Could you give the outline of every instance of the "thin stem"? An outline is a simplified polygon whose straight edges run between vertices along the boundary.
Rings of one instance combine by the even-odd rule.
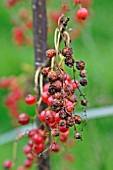
[[[38,87],[38,78],[42,67],[41,66],[36,70],[35,74],[34,83],[35,83],[35,87]]]

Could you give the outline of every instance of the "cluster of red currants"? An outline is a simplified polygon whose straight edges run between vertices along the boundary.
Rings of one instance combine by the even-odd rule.
[[[12,20],[14,25],[13,32],[13,38],[16,45],[21,45],[32,44],[33,42],[33,40],[32,35],[31,37],[29,30],[30,32],[33,26],[33,20],[31,19],[31,15],[28,9],[26,8],[21,8],[18,13],[18,16],[17,14],[17,10],[16,13],[17,18],[14,18],[13,16]],[[17,3],[21,3],[23,1],[17,0],[7,0],[6,2],[6,6],[12,8],[10,7],[14,7]]]
[[[21,99],[22,101],[23,95],[23,93],[21,88],[19,87],[16,77],[10,77],[8,78],[4,77],[0,79],[0,86],[1,88],[10,90],[10,91],[7,96],[5,96],[4,104],[5,102],[5,104],[8,108],[10,112],[10,116],[13,118],[17,118],[19,114],[18,104]]]

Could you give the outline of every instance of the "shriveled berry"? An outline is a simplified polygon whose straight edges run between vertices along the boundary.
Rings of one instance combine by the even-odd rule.
[[[41,73],[45,76],[49,75],[48,74],[51,70],[51,68],[49,67],[45,67],[47,68],[43,68],[41,71]]]
[[[65,62],[65,63],[68,67],[72,67],[74,64],[74,60],[72,56],[70,57],[66,57]]]
[[[85,8],[82,8],[78,9],[78,10],[76,14],[77,18],[81,20],[83,20],[87,18],[89,14],[88,15],[88,10]]]
[[[18,122],[22,125],[27,125],[30,121],[30,117],[25,113],[23,113],[19,115],[18,118]]]
[[[77,133],[75,133],[74,137],[75,139],[79,139],[82,140],[82,138],[81,134]]]
[[[63,119],[59,121],[59,126],[65,126],[66,124],[66,120]]]
[[[56,129],[52,129],[51,134],[54,138],[55,137],[59,136],[60,132],[59,129],[55,128]]]
[[[50,85],[48,89],[48,93],[52,95],[54,95],[56,91],[57,90],[53,87],[55,86]]]
[[[77,103],[78,101],[77,97],[74,95],[69,95],[71,96],[67,96],[66,98],[73,103]]]
[[[36,97],[30,94],[26,96],[25,100],[26,104],[31,105],[35,103],[36,101]]]
[[[80,77],[84,77],[82,78],[86,77],[87,73],[86,70],[80,70],[80,74],[79,72]]]
[[[57,80],[52,83],[53,88],[57,89],[61,89],[62,85],[62,82],[59,80]]]
[[[60,110],[59,115],[59,116],[61,119],[65,119],[67,116],[66,111],[64,110]]]
[[[72,127],[75,123],[74,119],[72,117],[68,117],[66,121],[66,125],[70,127]]]
[[[63,48],[62,53],[63,56],[67,57],[72,55],[73,53],[72,48],[68,46],[68,47]]]
[[[50,49],[46,51],[46,55],[49,59],[50,58],[54,57],[56,53],[55,49]]]
[[[58,92],[54,94],[54,98],[57,99],[62,99],[63,97],[62,93],[60,92]]]
[[[52,103],[52,106],[58,107],[61,106],[59,107],[63,106],[63,101],[58,99],[54,99]]]
[[[57,80],[57,73],[55,71],[51,71],[48,73],[48,77],[50,81],[54,81]]]
[[[79,115],[75,115],[74,119],[76,124],[80,124],[82,120],[80,116]]]
[[[83,70],[85,67],[85,62],[81,60],[80,60],[76,62],[76,68],[79,70]]]
[[[88,101],[84,99],[85,100],[81,100],[81,105],[86,106],[87,106],[87,103]]]
[[[87,83],[87,79],[83,78],[80,80],[80,84],[83,86],[86,86],[88,82]]]
[[[66,95],[70,95],[74,93],[74,88],[72,84],[68,84],[64,86],[64,91],[68,94]]]

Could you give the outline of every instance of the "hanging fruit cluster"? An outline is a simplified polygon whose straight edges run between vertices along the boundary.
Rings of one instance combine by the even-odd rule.
[[[28,105],[32,105],[36,104],[38,111],[34,117],[30,117],[29,114],[25,113],[19,114],[18,119],[18,123],[22,125],[28,125],[32,119],[34,123],[39,117],[41,124],[41,128],[39,125],[38,129],[32,128],[23,134],[18,137],[16,141],[16,146],[19,139],[23,137],[28,136],[29,140],[27,145],[23,149],[24,154],[26,155],[26,159],[22,166],[18,167],[17,170],[24,170],[32,166],[33,162],[34,162],[36,157],[42,156],[49,150],[57,153],[60,149],[60,145],[58,142],[58,140],[63,143],[67,142],[68,136],[69,138],[70,129],[73,128],[74,132],[73,136],[75,139],[82,140],[82,136],[78,129],[78,125],[82,124],[82,119],[81,115],[78,115],[76,111],[76,107],[79,102],[79,98],[77,96],[76,91],[78,91],[80,96],[80,102],[82,106],[86,115],[87,101],[86,97],[81,90],[81,86],[85,87],[88,83],[86,77],[87,73],[85,69],[85,62],[81,60],[77,61],[74,55],[73,50],[70,44],[71,43],[71,39],[68,31],[67,26],[69,20],[68,16],[66,19],[63,14],[58,21],[58,28],[55,30],[54,43],[55,48],[47,50],[46,53],[47,58],[51,61],[51,66],[47,67],[40,67],[36,70],[35,79],[35,89],[36,95],[29,94],[25,99],[25,103]],[[77,18],[82,21],[87,18],[89,14],[87,9],[82,7],[81,1],[74,0],[74,3],[80,7],[76,13]],[[19,46],[23,43],[23,39],[25,38],[23,30],[19,28],[15,28],[13,34],[14,32],[14,38]],[[4,168],[10,170],[14,165],[16,158],[15,153],[17,148],[14,148],[14,156],[13,161],[7,160],[4,163]],[[66,67],[72,68],[73,74],[72,80],[70,76],[66,71]],[[20,16],[25,20],[27,16],[27,11],[23,10]],[[39,109],[42,102],[46,104],[47,107],[43,110]],[[46,144],[51,136],[51,142],[50,146],[46,148]],[[80,80],[76,80],[77,69],[79,72]],[[60,50],[60,43],[64,41],[64,48]],[[13,5],[19,1],[13,1],[9,3]],[[25,25],[31,28],[29,23]],[[36,97],[38,94],[39,98],[37,100]],[[7,82],[6,84],[2,86],[7,86]]]
[[[70,37],[66,28],[69,18],[64,18],[63,16],[59,18],[59,23],[58,27],[55,32],[55,49],[50,49],[46,51],[46,56],[51,59],[51,67],[46,67],[42,68],[41,72],[44,78],[48,79],[48,83],[44,85],[43,91],[41,95],[42,99],[42,101],[48,105],[48,108],[42,111],[41,110],[40,117],[41,121],[44,122],[48,123],[50,128],[51,128],[51,136],[55,137],[60,136],[60,141],[64,143],[67,139],[69,135],[69,131],[70,127],[74,127],[75,132],[74,138],[78,139],[82,139],[82,136],[77,132],[76,127],[77,124],[81,124],[82,118],[78,115],[76,113],[76,106],[78,102],[78,98],[75,95],[76,90],[78,89],[82,98],[81,101],[81,105],[85,107],[87,106],[87,102],[86,98],[82,93],[80,89],[80,86],[86,86],[87,84],[86,74],[85,67],[85,62],[81,60],[77,61],[74,59],[73,55],[73,50],[70,46]],[[72,68],[73,72],[73,78],[72,81],[69,75],[65,70],[64,68],[64,64],[69,67]],[[78,82],[75,78],[75,64],[77,69],[79,70],[79,76],[82,78]],[[63,41],[64,41],[65,46],[62,50],[60,49],[59,48],[61,39]],[[60,57],[60,62],[59,60]]]

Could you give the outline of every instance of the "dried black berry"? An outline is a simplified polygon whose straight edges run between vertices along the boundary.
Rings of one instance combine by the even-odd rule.
[[[81,60],[80,60],[76,62],[76,68],[79,70],[83,70],[85,67],[85,62]]]
[[[71,56],[73,53],[72,48],[68,46],[69,47],[65,47],[62,51],[62,55],[66,57]]]
[[[87,103],[88,101],[84,99],[85,100],[81,100],[81,105],[86,106],[87,106]]]
[[[74,137],[75,139],[79,139],[82,140],[82,138],[81,134],[77,133],[75,133]]]
[[[80,124],[82,120],[80,116],[76,115],[75,115],[74,119],[76,124]]]
[[[86,86],[88,82],[87,83],[87,79],[83,78],[80,80],[80,84],[83,86]]]
[[[65,119],[67,117],[67,113],[63,110],[61,110],[59,114],[59,116],[61,119]]]
[[[66,121],[66,125],[70,127],[72,127],[75,123],[74,119],[72,117],[68,117]]]
[[[65,62],[65,63],[68,67],[72,67],[74,65],[74,61],[73,57],[66,57]]]

